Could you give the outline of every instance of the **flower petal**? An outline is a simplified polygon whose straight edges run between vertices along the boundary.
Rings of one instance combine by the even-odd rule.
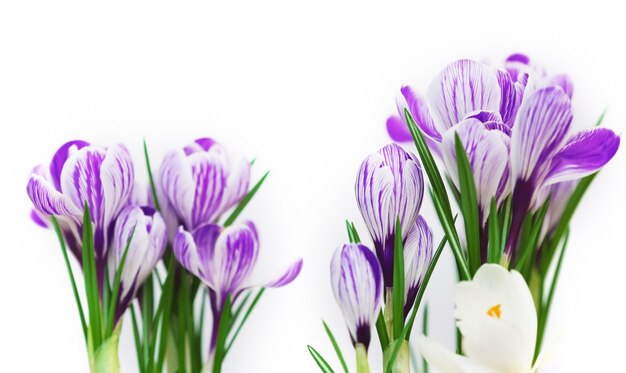
[[[620,138],[611,130],[604,128],[595,128],[588,130],[582,131],[571,137],[560,151],[554,156],[549,173],[545,182],[545,185],[582,178],[598,170],[611,160],[619,148]]]
[[[418,127],[422,130],[426,137],[436,142],[441,142],[441,134],[436,127],[433,119],[429,112],[427,102],[420,96],[409,86],[403,86],[401,89],[401,97],[398,96],[397,103],[398,112],[401,119],[404,120],[405,116],[404,110],[407,109],[413,118]],[[413,140],[411,136],[409,140]],[[405,123],[405,129],[407,128]]]
[[[499,372],[490,368],[481,366],[466,357],[454,353],[448,350],[438,342],[426,336],[419,336],[417,341],[418,349],[428,364],[435,368],[439,371],[445,373],[497,373]]]
[[[342,312],[354,344],[360,343],[368,347],[370,340],[371,327],[380,308],[383,283],[381,267],[374,253],[368,248],[361,244],[346,244],[336,250],[330,266],[332,288],[336,299]]]
[[[228,175],[225,182],[224,194],[219,209],[218,214],[222,214],[227,210],[239,203],[243,197],[247,194],[249,186],[250,178],[251,165],[249,161],[242,157],[227,157],[230,161],[227,171]]]
[[[523,102],[518,114],[511,138],[511,158],[512,178],[515,183],[520,179],[533,182],[537,188],[542,184],[549,171],[551,160],[561,147],[572,120],[571,103],[569,98],[561,88],[555,87],[548,87],[537,90]]]
[[[129,203],[132,194],[135,187],[134,174],[134,166],[130,154],[124,145],[111,145],[106,151],[105,157],[102,163],[100,173],[104,198],[104,220],[107,225],[114,220],[122,209]]]
[[[471,167],[484,224],[487,218],[491,200],[497,193],[501,185],[507,169],[509,160],[509,152],[507,144],[508,136],[499,130],[489,130],[477,119],[470,118],[463,121],[445,133],[442,145],[442,150],[444,162],[447,171],[454,184],[459,188],[459,181],[455,139],[457,133],[467,154]]]
[[[76,218],[81,216],[82,210],[72,203],[70,199],[55,189],[53,185],[48,182],[45,178],[37,174],[32,174],[27,185],[27,192],[35,208],[42,213],[48,215],[53,215],[68,216]]]
[[[290,265],[287,270],[282,273],[279,277],[267,283],[262,287],[281,287],[287,285],[297,278],[301,271],[303,263],[303,259],[299,259]]]
[[[422,202],[424,187],[422,170],[416,156],[403,150],[399,145],[391,144],[366,158],[360,167],[355,185],[355,189],[358,206],[374,241],[377,254],[382,264],[387,286],[392,286],[393,258],[393,240],[395,236],[395,229],[396,219],[400,219],[403,231],[405,236],[415,222]]]
[[[181,150],[174,150],[166,155],[159,170],[159,190],[165,198],[159,198],[160,205],[169,205],[184,226],[188,229],[193,229],[191,213],[194,204],[195,188],[194,179],[192,175],[191,168],[187,162],[185,153]]]
[[[387,131],[392,140],[398,142],[407,142],[414,141],[411,134],[403,119],[400,117],[395,115],[389,117],[386,122]]]
[[[480,364],[502,371],[530,371],[533,361],[537,328],[537,317],[531,293],[523,277],[516,271],[510,272],[498,265],[486,264],[479,268],[472,281],[464,281],[457,285],[455,300],[456,305],[455,316],[458,320],[457,324],[463,335],[463,349],[467,357]],[[497,313],[490,313],[497,306]]]
[[[502,117],[502,122],[506,124],[510,127],[513,125],[517,111],[521,102],[521,98],[518,97],[515,83],[508,72],[501,70],[496,70],[497,79],[501,90],[501,99],[499,111]]]
[[[64,165],[67,159],[78,150],[84,147],[89,146],[89,143],[81,140],[74,140],[66,143],[60,147],[54,155],[50,164],[49,170],[52,183],[58,191],[61,191],[61,173]]]
[[[417,219],[416,223],[408,233],[404,245],[405,290],[405,301],[404,314],[407,315],[413,306],[417,293],[432,259],[433,249],[433,233],[424,218],[420,215]]]
[[[478,62],[470,60],[459,60],[447,66],[433,81],[429,87],[428,94],[428,101],[430,113],[433,117],[435,125],[439,133],[444,133],[448,129],[461,121],[468,113],[478,110],[499,111],[501,103],[501,90],[496,74],[494,70]]]

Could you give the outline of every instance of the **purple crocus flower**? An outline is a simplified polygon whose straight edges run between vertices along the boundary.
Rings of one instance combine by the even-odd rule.
[[[215,223],[222,213],[235,205],[244,197],[248,190],[250,175],[250,163],[243,158],[229,156],[223,146],[209,138],[201,138],[182,148],[174,150],[167,154],[160,168],[158,180],[159,200],[163,214],[170,232],[170,239],[175,235],[175,229],[181,224],[188,230],[192,230],[201,225],[208,223]]]
[[[94,243],[96,267],[99,284],[103,285],[107,254],[112,240],[113,225],[121,209],[128,204],[134,185],[134,169],[130,155],[124,145],[114,145],[106,149],[94,146],[84,141],[76,140],[64,144],[54,155],[48,169],[37,167],[28,182],[27,191],[36,211],[35,216],[44,223],[51,216],[56,216],[67,244],[72,253],[80,260],[81,254],[82,220],[84,203],[88,204],[94,231]]]
[[[423,217],[420,215],[417,219],[414,228],[410,230],[405,242],[404,249],[405,289],[405,296],[404,317],[407,317],[415,301],[419,289],[432,259],[433,251],[433,233]]]
[[[375,254],[367,247],[361,244],[345,244],[336,250],[331,263],[331,282],[335,297],[341,309],[354,345],[361,344],[367,349],[371,338],[371,328],[380,310],[383,286],[382,271]]]
[[[543,189],[560,182],[579,179],[598,170],[612,158],[619,145],[619,137],[609,129],[597,128],[573,134],[569,132],[572,116],[570,97],[573,91],[571,80],[565,75],[549,75],[530,65],[527,56],[515,55],[508,58],[504,69],[496,69],[471,60],[457,61],[447,66],[430,84],[426,101],[415,94],[411,89],[403,88],[399,107],[401,115],[407,107],[435,153],[442,155],[448,174],[456,182],[456,160],[454,156],[454,133],[458,133],[468,154],[476,184],[484,223],[489,202],[494,196],[500,201],[512,190],[514,212],[506,253],[510,258],[514,253],[522,223],[527,213],[535,206],[539,195],[545,195]],[[397,133],[401,126],[396,118],[387,124],[392,137],[400,139],[407,136]]]
[[[403,150],[399,145],[390,144],[365,159],[360,167],[355,185],[357,203],[374,243],[377,255],[382,267],[385,287],[393,287],[393,263],[396,220],[399,219],[402,227],[402,238],[406,245],[407,238],[415,228],[423,197],[424,185],[421,166],[416,156]]]
[[[115,316],[115,321],[119,320],[134,298],[138,290],[156,266],[163,255],[167,239],[167,232],[165,223],[160,214],[151,207],[145,206],[130,206],[122,210],[115,223],[113,244],[108,258],[109,278],[112,284],[127,246],[128,250],[122,271]]]
[[[229,295],[234,303],[238,296],[244,291],[252,287],[259,286],[267,288],[284,286],[292,282],[300,273],[302,266],[301,258],[290,265],[286,271],[276,278],[262,283],[251,282],[251,274],[256,265],[259,251],[259,243],[258,234],[255,226],[252,222],[248,221],[224,228],[215,224],[205,224],[190,232],[181,227],[175,237],[173,248],[175,256],[182,266],[202,281],[210,290],[211,302],[214,319],[214,325],[210,352],[214,351],[217,334],[217,328],[224,302]]]

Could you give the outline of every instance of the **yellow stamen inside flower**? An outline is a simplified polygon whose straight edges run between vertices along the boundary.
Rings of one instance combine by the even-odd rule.
[[[487,315],[494,318],[500,319],[501,317],[502,312],[501,308],[501,304],[496,304],[487,310]]]

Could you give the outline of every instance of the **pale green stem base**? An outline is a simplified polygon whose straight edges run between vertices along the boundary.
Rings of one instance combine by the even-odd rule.
[[[121,329],[120,322],[111,336],[100,345],[94,353],[91,352],[93,348],[90,348],[90,354],[89,358],[90,364],[90,369],[92,373],[120,373],[119,353],[118,355],[119,337]]]
[[[367,354],[367,350],[363,344],[357,344],[355,347],[356,354],[357,372],[358,373],[370,373],[369,363]]]
[[[408,341],[404,340],[399,342],[396,340],[389,345],[385,351],[383,355],[383,366],[386,367],[396,344],[401,342],[400,349],[394,362],[391,368],[391,373],[410,373],[410,350]]]

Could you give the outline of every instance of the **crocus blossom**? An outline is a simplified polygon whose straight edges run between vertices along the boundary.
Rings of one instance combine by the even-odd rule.
[[[480,267],[471,281],[464,281],[457,284],[455,297],[457,325],[463,337],[462,344],[464,356],[456,354],[430,338],[422,336],[418,339],[418,348],[429,364],[444,373],[504,372],[527,373],[536,371],[541,360],[541,356],[537,359],[537,363],[533,364],[537,331],[537,316],[531,293],[523,277],[516,271],[508,271],[499,265],[486,264]]]
[[[405,291],[404,317],[406,317],[413,306],[419,289],[432,259],[433,251],[433,234],[425,219],[420,215],[418,217],[414,227],[410,231],[406,239],[404,246]]]
[[[382,271],[375,254],[367,247],[361,244],[345,244],[336,250],[331,263],[331,282],[334,294],[342,312],[354,345],[361,344],[367,349],[371,338],[371,328],[380,310],[383,286]]]
[[[121,212],[116,222],[114,230],[114,239],[112,249],[109,255],[109,266],[110,280],[112,285],[127,246],[128,249],[121,274],[115,318],[116,322],[128,307],[134,298],[138,290],[153,270],[163,255],[167,239],[167,232],[165,224],[160,214],[151,207],[143,206],[129,206]]]
[[[554,184],[579,179],[600,169],[612,158],[619,146],[619,137],[610,129],[598,128],[571,133],[570,126],[573,117],[570,99],[573,91],[571,80],[565,75],[549,75],[530,65],[527,56],[515,55],[508,58],[504,69],[493,68],[472,60],[462,60],[451,63],[440,72],[430,85],[426,98],[422,98],[409,88],[402,88],[398,106],[400,117],[391,118],[387,125],[392,138],[401,140],[407,137],[400,132],[405,108],[411,114],[434,153],[440,155],[452,180],[458,185],[458,175],[454,147],[454,135],[459,135],[470,160],[480,206],[483,223],[486,222],[488,205],[494,196],[499,203],[511,192],[514,210],[506,253],[510,257],[516,254],[519,232],[526,214],[537,206],[537,199],[549,195],[544,190]]]
[[[111,235],[115,221],[120,211],[128,204],[134,185],[134,169],[130,155],[124,145],[114,145],[107,148],[100,148],[83,141],[75,140],[64,144],[54,155],[48,169],[44,167],[37,167],[27,183],[27,192],[37,212],[36,217],[45,222],[48,216],[56,216],[68,246],[77,258],[81,257],[82,220],[84,204],[88,204],[94,231],[94,243],[96,266],[100,287],[103,283],[107,256],[112,240]]]
[[[192,230],[201,225],[208,223],[215,223],[222,213],[235,205],[244,197],[248,190],[250,175],[250,163],[243,158],[230,156],[224,147],[212,139],[208,138],[200,138],[182,148],[173,150],[166,155],[160,169],[158,178],[159,202],[172,238],[178,226],[182,225],[188,230]]]
[[[284,286],[292,282],[300,273],[302,266],[302,260],[300,259],[291,264],[288,269],[273,279],[260,283],[252,282],[251,275],[257,263],[259,251],[259,240],[256,227],[252,222],[248,221],[224,228],[215,224],[205,224],[190,232],[181,227],[176,235],[173,246],[174,254],[181,265],[198,278],[210,289],[211,301],[214,319],[214,326],[210,351],[214,351],[217,334],[217,328],[222,309],[226,299],[229,295],[233,303],[243,291],[256,286],[268,288]]]
[[[394,241],[396,233],[396,219],[400,220],[403,241],[413,234],[412,230],[416,229],[416,223],[423,198],[424,184],[421,166],[416,156],[403,150],[399,145],[390,144],[365,159],[359,169],[355,185],[355,191],[358,206],[373,240],[377,255],[382,267],[385,287],[393,287],[393,271]]]

